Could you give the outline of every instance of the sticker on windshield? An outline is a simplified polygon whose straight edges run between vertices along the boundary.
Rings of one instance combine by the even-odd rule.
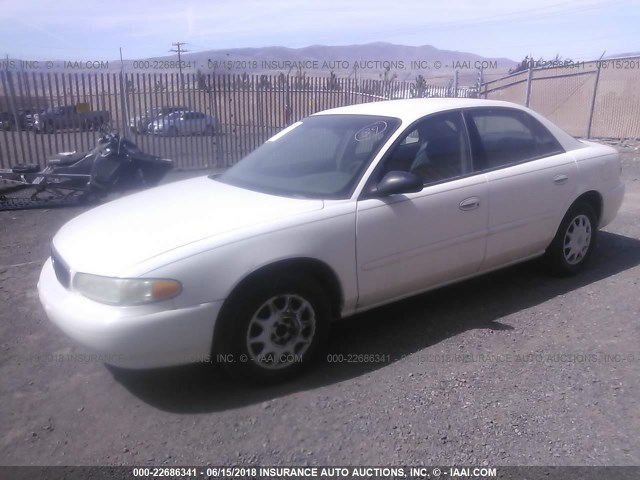
[[[277,140],[302,124],[303,122],[300,121],[293,124],[276,134],[267,140],[266,142],[273,142]]]
[[[384,121],[378,121],[374,123],[364,127],[357,132],[354,137],[356,141],[361,142],[370,139],[375,136],[384,132],[387,128],[387,123]]]

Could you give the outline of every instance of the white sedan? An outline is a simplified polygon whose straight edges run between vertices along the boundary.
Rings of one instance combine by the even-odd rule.
[[[619,157],[614,148],[575,139],[533,111],[507,102],[466,99],[415,99],[362,104],[320,112],[286,128],[223,174],[177,182],[106,203],[71,220],[53,237],[51,258],[45,263],[39,281],[39,296],[49,318],[71,337],[92,350],[107,363],[130,368],[162,367],[213,359],[240,377],[278,381],[302,369],[321,349],[332,320],[542,255],[558,274],[575,274],[588,261],[598,230],[614,219],[624,196]]]
[[[186,134],[187,135],[214,135],[216,127],[216,122],[213,116],[198,112],[192,111],[176,111],[165,116],[161,116],[147,126],[147,131],[156,135],[163,135],[174,136]]]

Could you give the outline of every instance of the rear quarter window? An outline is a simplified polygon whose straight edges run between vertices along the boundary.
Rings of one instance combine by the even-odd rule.
[[[565,152],[554,136],[538,121],[525,112],[518,110],[497,108],[499,109],[482,109],[472,110],[467,113],[467,118],[471,128],[475,129],[474,158],[477,170],[488,170]]]

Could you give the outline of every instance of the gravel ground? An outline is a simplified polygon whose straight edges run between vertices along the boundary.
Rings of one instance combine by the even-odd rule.
[[[327,352],[345,355],[372,353],[388,356],[389,362],[320,363],[299,379],[280,386],[258,388],[232,383],[217,370],[201,365],[143,372],[118,370],[93,361],[56,361],[59,355],[90,353],[75,345],[44,317],[35,288],[40,268],[48,253],[50,237],[81,208],[0,213],[0,465],[262,464],[395,465],[427,464],[518,465],[640,465],[640,375],[640,298],[637,294],[640,270],[640,152],[633,146],[623,149],[627,195],[618,218],[603,232],[589,268],[577,277],[566,279],[549,278],[536,261],[371,311],[335,325]]]

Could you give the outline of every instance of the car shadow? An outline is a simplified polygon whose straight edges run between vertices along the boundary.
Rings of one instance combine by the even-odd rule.
[[[162,410],[178,413],[200,413],[226,410],[266,401],[298,391],[313,389],[347,380],[387,366],[408,355],[426,350],[444,340],[471,329],[488,329],[498,331],[517,329],[517,325],[510,325],[499,322],[501,318],[627,270],[640,264],[640,240],[600,231],[599,242],[587,268],[576,277],[560,278],[549,276],[539,261],[529,262],[356,315],[334,325],[326,353],[347,356],[355,354],[384,354],[390,361],[380,362],[355,362],[331,363],[325,360],[319,362],[298,378],[283,384],[272,386],[247,385],[230,380],[218,368],[204,364],[162,369],[138,371],[108,367],[114,378],[133,394],[150,405]]]

